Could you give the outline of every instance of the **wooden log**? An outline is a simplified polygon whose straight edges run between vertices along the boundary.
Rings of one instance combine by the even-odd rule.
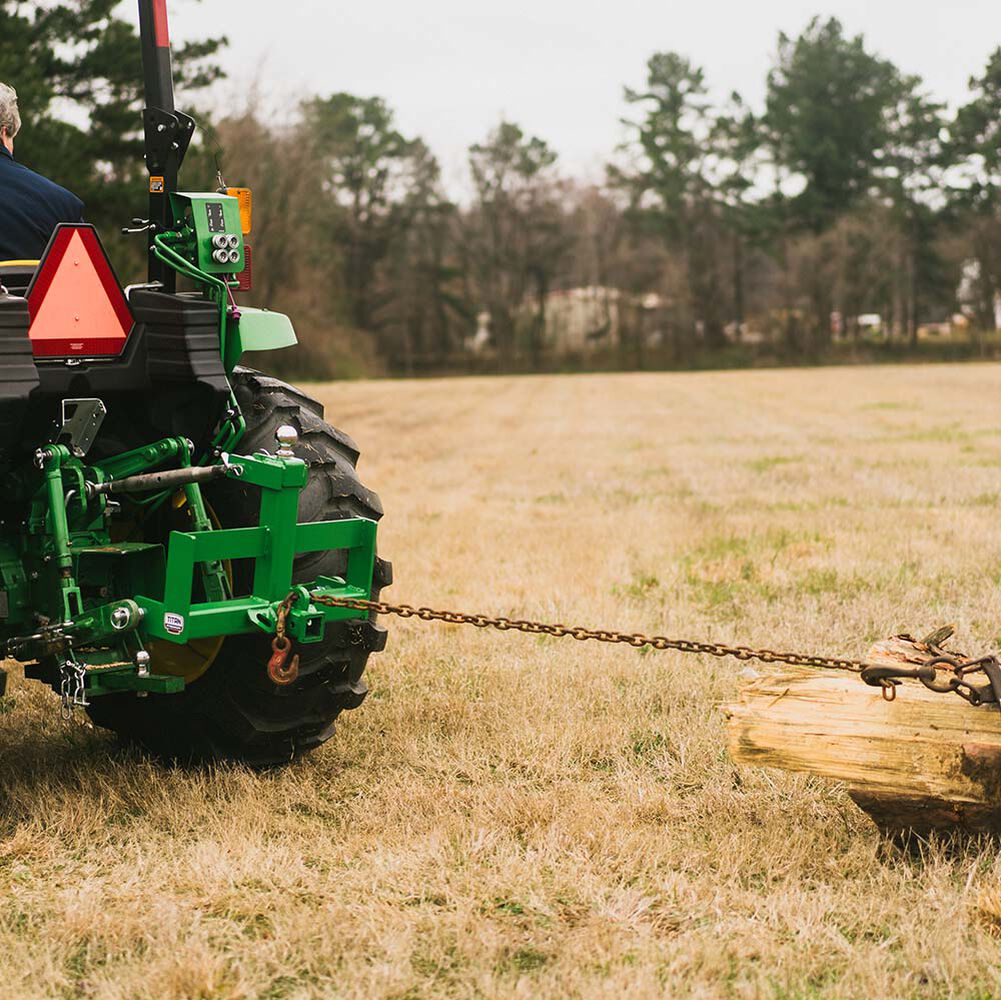
[[[902,681],[892,702],[884,699],[879,688],[868,687],[856,674],[795,668],[748,671],[735,703],[727,707],[729,749],[736,762],[816,774],[845,782],[853,800],[887,833],[957,829],[973,832],[1001,832],[1001,710],[995,705],[973,707],[956,695],[931,692],[918,681]],[[935,646],[900,636],[874,647],[868,658],[888,662],[920,662],[941,651]]]

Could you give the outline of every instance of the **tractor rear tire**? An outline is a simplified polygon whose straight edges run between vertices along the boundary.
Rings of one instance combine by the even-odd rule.
[[[362,678],[370,653],[384,649],[386,630],[370,619],[329,624],[322,643],[295,645],[300,658],[298,679],[281,688],[270,681],[266,668],[271,652],[270,638],[265,634],[228,636],[206,672],[179,694],[139,698],[132,694],[97,697],[88,709],[92,721],[161,758],[182,762],[228,759],[262,767],[285,763],[325,743],[333,734],[335,721],[342,711],[360,706],[368,690]],[[351,438],[324,422],[322,405],[286,383],[249,369],[238,368],[230,379],[248,426],[238,450],[244,453],[275,449],[275,432],[283,423],[295,426],[300,436],[294,452],[309,464],[309,481],[300,498],[299,520],[305,522],[361,516],[378,521],[383,512],[378,496],[363,486],[356,473],[358,451]],[[223,528],[258,524],[260,491],[227,479],[203,492]],[[347,568],[345,551],[311,553],[295,559],[293,582],[309,582],[320,576],[342,576]],[[232,566],[235,593],[249,593],[251,565],[235,561]],[[392,581],[391,564],[376,558],[372,597]]]

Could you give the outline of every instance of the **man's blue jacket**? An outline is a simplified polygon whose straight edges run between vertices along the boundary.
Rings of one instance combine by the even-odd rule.
[[[51,181],[16,162],[4,146],[0,143],[0,261],[25,259],[36,260],[41,257],[54,228],[59,222],[82,222],[83,203],[78,197]]]

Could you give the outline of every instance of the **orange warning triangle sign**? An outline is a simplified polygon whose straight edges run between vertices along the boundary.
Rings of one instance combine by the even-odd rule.
[[[124,295],[93,227],[84,225],[64,225],[57,227],[27,294],[31,322],[29,333],[34,357],[117,357],[123,349],[133,326],[133,320]]]

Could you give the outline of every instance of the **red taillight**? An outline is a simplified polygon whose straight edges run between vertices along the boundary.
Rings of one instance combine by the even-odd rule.
[[[243,270],[235,275],[238,282],[238,291],[245,292],[252,290],[252,246],[245,242],[244,246],[245,266]]]

